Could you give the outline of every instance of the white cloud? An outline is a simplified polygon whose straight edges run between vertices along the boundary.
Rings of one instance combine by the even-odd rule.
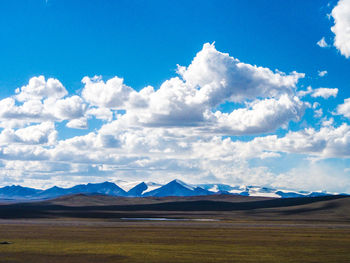
[[[89,109],[88,109],[86,113],[90,116],[94,116],[98,119],[111,121],[113,118],[113,112],[108,108],[102,107],[95,108],[97,107],[93,107]]]
[[[322,48],[329,47],[329,46],[326,41],[324,37],[322,37],[317,43],[318,46]]]
[[[299,91],[298,94],[299,97],[303,97],[310,94],[312,96],[310,97],[318,98],[316,97],[321,97],[325,99],[327,99],[331,97],[336,97],[338,93],[338,89],[336,88],[322,88],[312,89],[312,87],[308,85],[307,90],[305,90]]]
[[[285,95],[277,99],[267,99],[254,102],[249,108],[243,108],[235,110],[229,114],[225,113],[217,112],[214,114],[218,122],[218,129],[225,133],[238,135],[243,134],[258,134],[273,131],[279,127],[286,124],[291,120],[298,121],[302,116],[307,105],[299,100],[297,97],[291,98]]]
[[[88,128],[87,119],[83,117],[82,118],[70,120],[66,125],[66,126],[70,128],[81,129],[86,129]]]
[[[38,77],[34,77],[30,79],[28,85],[22,87],[16,90],[17,93],[16,98],[19,101],[36,100],[40,100],[46,98],[51,98],[58,99],[64,97],[68,92],[64,87],[59,80],[50,78],[46,81],[44,76],[40,76]]]
[[[205,110],[210,108],[206,101],[196,101],[197,90],[187,85],[180,79],[177,77],[169,80],[165,81],[157,91],[155,91],[151,88],[146,88],[146,90],[141,90],[141,97],[144,97],[148,107],[144,107],[132,108],[128,110],[126,116],[123,118],[128,118],[130,122],[138,123],[142,125],[157,126],[195,126],[204,121],[203,113]]]
[[[2,127],[23,127],[28,124],[32,122],[37,123],[44,121],[51,119],[47,114],[43,114],[43,106],[40,100],[34,100],[26,101],[21,105],[16,106],[16,101],[11,97],[4,99],[0,101],[0,118]]]
[[[61,120],[66,120],[77,119],[83,117],[85,113],[86,107],[86,106],[83,101],[80,97],[75,95],[75,96],[70,97],[58,100],[49,100],[49,99],[44,101],[44,107],[46,112],[49,112],[58,119]]]
[[[346,98],[348,99],[345,99],[343,104],[338,105],[337,110],[337,114],[343,115],[348,118],[350,118],[350,98]]]
[[[278,96],[285,93],[292,94],[299,79],[304,77],[305,74],[294,72],[288,75],[279,71],[273,72],[270,69],[240,62],[239,60],[229,56],[228,54],[217,51],[214,46],[215,45],[206,43],[203,48],[196,56],[188,67],[179,67],[178,71],[188,85],[194,88],[201,87],[194,99],[199,102],[208,101],[211,106],[215,106],[227,100],[236,101],[241,101],[245,99],[254,99],[258,97],[265,97]]]
[[[145,108],[149,106],[149,98],[152,93],[154,93],[154,88],[151,86],[147,86],[140,91],[138,92],[132,92],[130,95],[129,102],[128,102],[131,107],[134,108]]]
[[[120,108],[124,106],[126,101],[128,101],[130,93],[134,90],[127,86],[122,82],[125,81],[121,78],[115,77],[109,80],[105,83],[101,77],[96,76],[92,78],[84,77],[81,82],[85,84],[84,88],[82,92],[82,97],[88,102],[92,105],[97,106],[111,108]]]
[[[307,90],[302,90],[298,91],[297,95],[300,97],[303,97],[307,95],[312,93],[313,91],[312,87],[310,85],[309,87],[308,85]]]
[[[343,55],[347,58],[349,58],[350,56],[350,0],[339,0],[338,4],[336,5],[332,11],[332,16],[334,19],[335,24],[331,29],[334,34],[335,34],[334,45],[340,52]]]
[[[332,118],[332,117],[328,119],[327,117],[324,117],[321,124],[322,124],[322,126],[326,127],[330,127],[334,125],[334,118]]]
[[[336,88],[320,88],[313,90],[313,91],[311,95],[313,97],[321,97],[325,99],[328,99],[330,97],[336,97],[338,93],[338,89]]]
[[[320,109],[316,109],[314,112],[314,116],[315,118],[319,118],[323,116],[323,111],[320,107]]]
[[[298,190],[315,191],[322,191],[326,189],[331,192],[345,192],[350,191],[350,183],[347,177],[341,169],[327,164],[318,162],[318,163],[309,162],[307,163],[296,167],[285,173],[282,173],[278,175],[272,185],[277,188],[286,188]]]
[[[138,91],[126,86],[122,78],[115,77],[104,82],[101,77],[83,78],[84,87],[81,94],[86,103],[78,96],[65,97],[68,93],[58,80],[50,79],[46,82],[43,76],[33,77],[27,86],[22,87],[15,98],[24,102],[18,105],[14,99],[10,98],[0,101],[3,106],[3,110],[0,114],[4,126],[11,121],[13,125],[19,125],[24,126],[30,123],[39,123],[43,121],[61,121],[68,120],[67,127],[76,128],[86,128],[86,119],[91,116],[108,121],[113,120],[113,110],[122,110],[126,113],[118,117],[126,126],[167,127],[197,127],[202,131],[225,131],[234,134],[248,134],[272,131],[291,120],[298,120],[301,116],[305,105],[293,98],[298,80],[305,75],[294,72],[288,75],[279,71],[272,72],[270,69],[243,63],[228,55],[217,51],[213,45],[205,44],[188,67],[179,67],[179,73],[182,78],[174,77],[164,82],[158,90],[150,86]],[[241,102],[247,100],[251,100],[246,106],[235,111],[228,115],[214,109],[224,102]],[[294,106],[282,106],[283,102],[291,101]],[[235,117],[244,112],[247,118]],[[15,118],[19,122],[12,122]]]
[[[50,122],[43,122],[43,123],[15,130],[11,129],[4,129],[0,134],[0,144],[4,145],[16,143],[23,144],[51,144],[55,143],[57,135],[57,131],[55,130],[54,123]]]
[[[224,131],[229,134],[248,134],[271,131],[293,119],[297,120],[302,116],[305,105],[296,98],[292,98],[298,81],[304,74],[293,72],[289,76],[279,71],[273,72],[270,69],[243,63],[228,55],[217,51],[213,45],[205,44],[187,68],[179,66],[178,71],[181,77],[174,77],[164,82],[158,90],[154,90],[153,87],[147,87],[138,92],[134,91],[130,92],[129,101],[125,104],[126,114],[120,117],[127,125],[154,127],[196,127],[202,131]],[[214,109],[219,105],[226,102],[246,101],[247,99],[253,101],[242,108],[229,114],[220,112]],[[237,117],[244,112],[247,118]],[[284,101],[289,103],[283,105]],[[264,100],[260,98],[269,98]],[[211,113],[215,110],[215,114]]]
[[[28,85],[21,88],[18,95],[0,100],[0,127],[16,128],[20,127],[24,127],[29,124],[38,123],[49,121],[53,122],[66,120],[70,120],[82,118],[85,114],[87,106],[84,102],[83,99],[76,95],[64,98],[67,92],[57,79],[49,79],[46,83],[44,76],[31,78]]]
[[[327,75],[328,72],[325,70],[323,71],[318,71],[318,76],[323,77],[326,75]]]
[[[289,153],[308,154],[321,158],[334,158],[339,157],[346,158],[350,158],[350,126],[343,124],[338,127],[331,126],[323,126],[318,131],[312,128],[309,128],[295,132],[289,132],[283,137],[279,138],[275,135],[263,137],[258,137],[250,142],[255,147],[261,151],[263,149],[272,151]]]

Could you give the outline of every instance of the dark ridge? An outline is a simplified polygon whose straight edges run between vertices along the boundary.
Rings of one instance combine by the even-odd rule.
[[[240,202],[211,201],[209,200],[185,201],[179,201],[150,204],[111,205],[77,206],[70,206],[51,204],[47,202],[23,203],[16,204],[0,205],[0,218],[45,218],[66,217],[89,218],[116,218],[125,217],[127,212],[157,211],[169,212],[174,211],[193,212],[210,211],[214,212],[225,211],[246,211],[265,208],[283,208],[299,206],[313,203],[341,199],[350,197],[339,195],[337,196],[328,196],[297,198],[273,199],[260,201]],[[296,213],[309,212],[313,209],[320,209],[318,208],[296,208],[285,213]]]

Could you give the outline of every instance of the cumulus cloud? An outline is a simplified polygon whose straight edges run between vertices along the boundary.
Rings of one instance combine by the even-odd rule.
[[[349,58],[350,56],[350,0],[340,0],[337,4],[332,11],[332,16],[334,19],[334,25],[331,29],[334,34],[335,34],[334,45],[340,52],[343,55],[347,58]]]
[[[59,120],[66,120],[77,119],[83,117],[86,109],[86,106],[83,101],[79,96],[73,96],[71,97],[70,97],[58,100],[45,100],[44,105],[45,111],[50,113]]]
[[[206,99],[211,106],[215,106],[226,100],[239,101],[246,99],[254,99],[258,97],[271,97],[286,93],[291,94],[294,90],[299,79],[304,77],[303,73],[292,72],[288,75],[279,71],[274,72],[267,68],[257,66],[243,63],[225,53],[222,53],[216,50],[214,45],[206,43],[203,48],[196,56],[188,67],[179,67],[178,71],[187,84],[193,87],[200,87],[195,99],[200,102]]]
[[[0,127],[7,127],[14,128],[23,127],[30,124],[50,121],[53,122],[67,120],[79,119],[85,116],[87,106],[81,97],[76,95],[69,97],[64,97],[67,95],[67,91],[58,80],[50,78],[46,81],[42,75],[38,77],[34,77],[29,80],[29,84],[17,90],[17,95],[0,100]]]
[[[338,93],[338,89],[336,88],[320,88],[314,89],[310,86],[306,88],[308,89],[307,90],[303,90],[298,92],[298,96],[303,97],[307,95],[311,95],[311,97],[318,98],[316,97],[321,97],[325,99],[327,99],[331,97],[336,97]]]
[[[321,97],[325,99],[328,99],[330,97],[336,97],[338,93],[338,89],[336,88],[320,88],[313,90],[313,91],[311,95],[313,97]]]
[[[92,105],[97,106],[111,108],[119,108],[124,106],[126,101],[128,101],[129,96],[133,89],[127,86],[123,82],[125,81],[121,78],[115,77],[111,79],[106,82],[103,81],[101,77],[96,76],[92,78],[84,77],[81,82],[85,84],[84,88],[82,92],[82,97],[88,102]]]
[[[299,97],[303,97],[307,95],[312,93],[313,91],[312,87],[310,85],[309,87],[308,85],[307,90],[301,90],[297,92],[299,93],[297,93]]]
[[[165,81],[157,91],[152,87],[147,87],[138,92],[128,92],[130,101],[124,102],[126,114],[120,118],[125,122],[134,125],[153,127],[198,127],[202,130],[219,130],[217,126],[221,126],[228,134],[241,134],[271,131],[293,119],[299,119],[303,112],[304,104],[294,98],[297,81],[305,75],[294,72],[288,75],[279,71],[274,72],[269,69],[244,63],[224,53],[217,51],[214,45],[206,43],[188,67],[178,67],[179,77],[175,77]],[[213,110],[218,106],[226,102],[239,102],[250,100],[256,104],[252,110],[250,104],[240,110],[229,115],[216,110],[214,115]],[[287,105],[289,111],[288,115],[281,105],[289,100],[294,106]],[[249,119],[244,121],[244,125],[240,122],[244,119],[235,117],[244,112]],[[274,101],[279,101],[280,108],[271,106]],[[269,98],[262,101],[261,98]]]
[[[83,117],[82,118],[70,120],[66,125],[66,126],[70,128],[81,129],[86,129],[88,128],[87,119]]]
[[[337,110],[337,114],[343,115],[344,116],[348,118],[350,118],[350,98],[346,98],[348,99],[345,99],[343,104],[338,105]]]
[[[16,143],[21,144],[52,144],[56,141],[57,133],[55,129],[54,123],[50,122],[43,122],[43,123],[15,130],[11,129],[4,129],[0,134],[0,144],[4,145]]]
[[[294,132],[289,132],[283,137],[279,138],[275,135],[254,138],[249,144],[258,151],[267,150],[275,152],[295,153],[302,154],[310,154],[322,158],[334,158],[339,157],[350,158],[350,126],[344,123],[338,127],[335,127],[331,125],[324,126],[317,130],[313,128],[306,128],[306,129]]]
[[[87,113],[88,116],[94,116],[98,119],[111,121],[113,118],[113,113],[109,108],[101,107],[92,107],[88,109],[86,113]]]
[[[107,121],[112,121],[116,115],[125,126],[154,127],[196,127],[202,131],[217,131],[226,132],[231,135],[238,134],[249,134],[272,131],[291,120],[297,120],[302,116],[305,105],[294,97],[297,83],[305,74],[293,72],[286,74],[277,70],[274,72],[267,68],[257,66],[244,63],[224,53],[217,51],[214,45],[206,43],[197,54],[189,66],[178,68],[179,76],[167,80],[156,90],[150,86],[137,91],[125,85],[123,78],[115,77],[103,82],[101,77],[83,77],[84,88],[81,93],[82,98],[77,95],[66,97],[67,91],[57,79],[46,79],[42,76],[30,78],[29,84],[19,89],[15,98],[8,98],[1,101],[0,119],[3,119],[4,126],[10,121],[19,120],[11,125],[17,124],[22,121],[21,126],[31,123],[39,123],[43,121],[61,121],[68,120],[67,127],[72,128],[87,128],[87,118],[93,117]],[[221,112],[215,108],[226,102],[240,103],[247,100],[250,102],[231,113]],[[238,117],[242,113],[246,118]],[[120,116],[119,110],[125,111]],[[23,104],[17,104],[16,99]]]
[[[59,80],[52,78],[47,79],[46,81],[44,76],[40,76],[38,77],[34,77],[30,79],[28,85],[22,87],[16,90],[17,96],[16,94],[16,99],[20,101],[35,100],[40,100],[44,98],[51,98],[58,99],[64,97],[68,93],[64,86],[63,86]]]
[[[296,97],[291,98],[285,95],[277,99],[267,99],[254,102],[249,108],[244,108],[235,110],[229,114],[225,113],[217,112],[213,115],[217,118],[219,129],[229,134],[241,135],[244,134],[258,134],[273,131],[279,127],[286,124],[291,120],[298,121],[302,116],[307,105],[301,101]]]
[[[145,93],[148,95],[147,100],[147,107],[128,109],[125,118],[128,118],[130,122],[138,123],[142,125],[155,126],[195,126],[204,121],[203,111],[210,108],[206,101],[196,101],[195,97],[197,92],[197,90],[186,84],[180,78],[176,77],[169,80],[165,81],[157,91],[155,91],[151,88],[146,88],[146,91],[141,90],[141,93]]]
[[[328,191],[337,193],[346,192],[350,190],[350,185],[349,181],[347,177],[342,170],[332,165],[328,165],[322,162],[315,163],[313,162],[308,162],[294,168],[287,172],[279,174],[275,179],[272,185],[277,188],[293,188],[297,190],[316,191],[321,191],[327,188]]]

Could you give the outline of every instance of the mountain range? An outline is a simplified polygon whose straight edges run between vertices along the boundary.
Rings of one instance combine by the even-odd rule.
[[[132,197],[147,197],[151,196],[156,197],[179,196],[196,196],[225,194],[230,195],[252,196],[256,196],[277,198],[306,197],[332,195],[332,193],[322,192],[291,191],[255,186],[232,186],[225,184],[207,184],[191,185],[179,180],[175,180],[163,185],[151,182],[142,182],[137,184],[128,190],[124,189],[116,184],[111,182],[96,183],[82,184],[74,186],[70,188],[63,188],[55,186],[46,190],[42,190],[14,185],[0,188],[0,199],[15,200],[39,200],[55,198],[66,195],[81,194],[100,194],[113,196]]]

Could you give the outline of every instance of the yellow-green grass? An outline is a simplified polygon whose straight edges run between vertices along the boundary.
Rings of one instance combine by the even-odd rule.
[[[118,225],[118,227],[103,227],[32,225],[0,225],[0,241],[9,241],[14,243],[7,245],[0,245],[0,263],[20,262],[22,263],[91,262],[107,263],[112,262],[211,262],[280,262],[284,263],[295,262],[323,262],[346,263],[350,262],[350,228],[343,229],[299,227],[208,227],[203,227],[196,223],[179,226],[175,224],[164,225],[160,227],[143,224],[125,227]]]

